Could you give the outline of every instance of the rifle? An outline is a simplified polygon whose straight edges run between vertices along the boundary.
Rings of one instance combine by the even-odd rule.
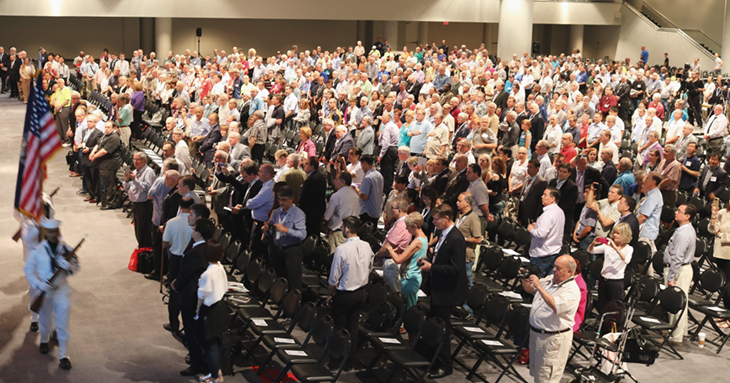
[[[21,238],[21,229],[17,229],[19,230],[12,236],[12,240],[16,242]],[[51,198],[59,191],[60,187],[59,185],[49,196],[49,198]]]
[[[39,313],[44,300],[45,295],[46,291],[41,291],[39,295],[34,299],[30,307],[30,310],[36,313]],[[88,235],[84,235],[84,236],[81,240],[76,246],[73,250],[63,255],[63,256],[68,262],[73,257],[78,249],[79,249],[86,239]],[[54,273],[47,283],[52,284],[61,272],[66,270],[58,268]]]

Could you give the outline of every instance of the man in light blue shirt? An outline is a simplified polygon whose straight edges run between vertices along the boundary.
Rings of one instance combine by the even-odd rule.
[[[407,134],[411,139],[410,143],[411,153],[415,155],[423,156],[426,146],[427,140],[427,136],[434,127],[425,119],[426,114],[424,109],[421,107],[416,108],[416,120],[412,125]]]
[[[251,215],[253,220],[253,224],[251,232],[250,248],[252,256],[259,257],[264,256],[266,252],[266,247],[261,238],[263,227],[263,223],[268,220],[268,214],[273,206],[274,198],[273,187],[275,183],[273,179],[275,173],[272,164],[264,164],[259,169],[258,176],[262,186],[257,195],[247,201],[245,207],[251,211]]]
[[[264,233],[269,236],[271,241],[268,246],[269,254],[269,259],[275,270],[278,277],[287,279],[289,283],[289,290],[301,289],[302,267],[303,252],[300,245],[306,236],[306,217],[304,212],[293,204],[294,200],[294,191],[289,185],[281,187],[277,192],[277,196],[280,207],[274,211],[270,219],[263,226]]]
[[[654,242],[658,237],[661,211],[664,204],[662,196],[658,188],[659,183],[661,183],[661,176],[657,173],[651,172],[645,178],[642,188],[646,196],[644,200],[640,205],[637,215],[639,224],[644,226],[640,233],[639,240],[648,243],[652,249],[652,255],[656,252],[656,248]]]
[[[443,91],[445,85],[451,83],[450,77],[445,73],[445,67],[440,67],[438,75],[436,75],[433,81],[433,85],[436,90],[440,92]]]
[[[587,143],[589,146],[593,146],[597,147],[600,143],[598,140],[602,131],[606,129],[606,126],[602,122],[602,115],[599,111],[594,114],[594,119],[593,123],[589,126],[587,136]]]
[[[383,198],[383,190],[384,184],[383,177],[373,166],[374,160],[372,156],[363,156],[360,161],[364,174],[362,182],[359,187],[355,186],[355,190],[360,198],[360,217],[363,222],[373,222],[376,226],[382,212]]]

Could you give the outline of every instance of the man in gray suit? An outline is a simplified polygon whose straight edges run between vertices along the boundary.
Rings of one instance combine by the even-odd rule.
[[[363,155],[372,155],[374,148],[374,133],[373,129],[371,125],[372,121],[372,117],[368,116],[364,116],[361,125],[357,129],[356,146],[362,150]]]
[[[249,147],[240,143],[240,134],[236,132],[229,132],[228,137],[228,143],[230,144],[231,148],[229,156],[229,162],[234,169],[238,169],[241,163],[245,159],[251,159],[251,152]]]

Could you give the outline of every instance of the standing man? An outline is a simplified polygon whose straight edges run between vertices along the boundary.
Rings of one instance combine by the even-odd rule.
[[[373,160],[372,156],[362,156],[361,163],[364,174],[360,187],[354,186],[354,189],[357,193],[360,199],[360,218],[363,223],[367,222],[371,222],[376,226],[381,215],[381,208],[383,204],[383,198],[384,178],[378,171],[374,169]]]
[[[253,221],[251,229],[251,235],[249,243],[252,257],[263,257],[266,253],[266,247],[261,239],[263,226],[264,222],[268,220],[268,215],[273,206],[274,198],[273,188],[274,184],[274,167],[270,164],[263,164],[259,169],[258,176],[258,180],[261,186],[255,196],[251,197],[248,192],[244,199],[245,208],[251,211],[251,216]],[[253,183],[252,185],[249,189],[253,188]]]
[[[115,196],[115,192],[117,185],[116,174],[117,170],[122,163],[120,154],[121,142],[114,122],[108,121],[105,125],[105,135],[94,148],[88,158],[99,171],[100,177],[99,177],[105,188],[104,194],[100,195],[101,203],[101,210],[106,210],[115,208],[117,203]],[[102,189],[97,186],[99,191]]]
[[[696,236],[695,230],[690,223],[697,211],[696,206],[689,204],[684,204],[679,207],[675,213],[675,219],[679,227],[676,229],[669,242],[664,257],[664,262],[667,266],[664,271],[666,286],[678,286],[685,294],[689,293],[690,285],[693,279],[693,270],[691,263],[695,258]],[[671,345],[677,347],[682,345],[683,338],[687,333],[688,316],[686,304],[681,313],[673,315],[669,313],[669,322],[679,321],[670,338]]]
[[[331,195],[330,199],[324,214],[324,218],[327,228],[327,241],[330,245],[330,249],[335,249],[347,241],[344,235],[343,222],[344,217],[352,216],[357,217],[360,215],[360,207],[358,194],[355,192],[354,188],[350,187],[352,183],[352,175],[347,172],[340,172],[335,178],[334,183],[335,193]]]
[[[531,245],[529,251],[530,259],[530,263],[538,267],[542,270],[543,275],[548,275],[552,273],[555,261],[558,256],[562,246],[563,234],[565,223],[565,217],[563,212],[557,204],[560,198],[560,192],[556,189],[552,187],[547,187],[542,194],[543,211],[536,222],[528,224],[527,229],[532,237]]]
[[[540,163],[536,158],[527,163],[527,175],[521,195],[521,203],[519,204],[518,219],[523,226],[533,223],[540,216],[541,200],[543,193],[547,186],[547,181],[538,174]]]
[[[676,153],[676,146],[669,144],[663,148],[664,156],[657,170],[660,174],[662,180],[659,185],[660,192],[662,196],[664,204],[670,206],[674,206],[677,198],[677,192],[682,174],[682,164],[675,159]]]
[[[9,70],[11,66],[11,59],[9,54],[4,52],[4,47],[0,47],[0,94],[5,94],[6,85],[8,77]]]
[[[522,279],[522,286],[527,293],[535,294],[530,313],[530,373],[537,383],[560,383],[572,343],[574,319],[580,302],[580,290],[574,279],[577,263],[570,255],[563,255],[556,260],[552,275],[540,279],[534,274],[527,279]]]
[[[704,129],[704,138],[708,143],[709,147],[708,151],[710,154],[715,153],[722,153],[723,140],[727,132],[728,120],[723,111],[723,106],[719,104],[713,107],[714,114],[709,119]]]
[[[180,215],[169,220],[164,227],[164,231],[162,235],[163,246],[163,250],[169,258],[168,280],[172,281],[177,279],[185,250],[192,238],[193,225],[189,225],[189,218],[191,215],[191,208],[194,202],[191,198],[183,198],[180,202]],[[180,311],[180,300],[178,291],[170,289],[170,295],[168,305],[168,312],[169,322],[163,325],[164,329],[176,334],[180,333],[180,322],[178,318]]]
[[[573,218],[576,201],[578,197],[578,189],[574,182],[570,180],[571,168],[570,164],[564,163],[558,166],[558,175],[556,179],[550,181],[549,186],[554,187],[561,193],[561,197],[558,206],[563,210],[565,217],[564,233],[570,234],[573,229],[574,218]]]
[[[664,204],[662,195],[658,187],[662,180],[660,175],[656,173],[649,173],[643,181],[642,190],[646,196],[640,206],[637,215],[639,223],[642,227],[639,240],[648,243],[652,250],[652,256],[656,251],[655,240],[658,239],[661,211]]]
[[[289,282],[289,291],[302,288],[302,263],[303,253],[300,245],[306,237],[306,217],[303,211],[294,204],[294,192],[290,186],[286,185],[281,187],[276,194],[280,207],[273,212],[271,219],[264,223],[263,228],[265,235],[271,236],[269,244],[269,257],[270,263],[276,271],[278,277],[285,277]]]
[[[346,241],[335,249],[332,265],[328,282],[329,286],[327,301],[327,305],[330,306],[335,327],[347,329],[351,335],[351,349],[345,370],[353,370],[353,361],[357,359],[356,352],[358,346],[357,342],[359,314],[366,300],[366,288],[372,267],[373,253],[368,243],[360,239],[357,234],[361,226],[361,221],[355,216],[348,216],[342,219],[342,228]]]
[[[412,236],[406,228],[405,219],[408,214],[408,202],[403,198],[397,197],[385,207],[391,210],[393,217],[395,221],[386,236],[382,248],[374,255],[378,258],[382,258],[383,266],[383,278],[387,283],[391,294],[401,292],[401,283],[399,271],[399,267],[392,258],[387,248],[388,243],[397,253],[401,253],[407,248],[411,241]]]
[[[319,236],[321,229],[321,221],[326,209],[326,180],[324,175],[318,171],[319,163],[316,157],[310,157],[303,161],[303,170],[306,174],[306,178],[303,183],[299,200],[299,206],[305,214],[307,218],[306,224],[308,236]]]
[[[153,203],[148,197],[148,193],[156,178],[154,171],[147,166],[147,155],[141,152],[136,152],[133,157],[133,162],[136,169],[132,172],[125,172],[125,181],[122,185],[128,194],[129,198],[132,203],[132,211],[136,238],[138,243],[138,249],[147,248],[152,248],[152,223]]]
[[[708,163],[703,169],[696,182],[693,195],[700,195],[706,197],[710,202],[726,189],[728,176],[724,169],[719,167],[720,163],[720,153],[712,153],[709,158]]]
[[[61,240],[61,236],[59,228],[61,222],[55,219],[46,219],[42,217],[40,224],[45,231],[45,240],[35,247],[26,261],[24,272],[32,290],[40,294],[41,291],[45,292],[44,301],[39,313],[40,330],[41,336],[40,353],[46,355],[49,351],[49,340],[55,326],[56,335],[59,345],[59,366],[65,370],[70,370],[72,366],[67,353],[67,346],[69,338],[69,322],[71,289],[67,281],[68,276],[73,274],[79,270],[79,264],[77,256],[73,254],[68,261],[65,256],[73,249]],[[49,280],[53,274],[61,269],[57,277],[51,284]],[[31,302],[36,298],[32,295]]]
[[[382,115],[382,127],[379,137],[380,152],[377,160],[380,165],[384,184],[384,191],[386,194],[390,192],[393,182],[394,169],[398,154],[397,152],[398,148],[399,134],[398,126],[393,121],[389,114]],[[367,221],[365,219],[363,223]],[[380,214],[375,215],[379,216]]]
[[[426,287],[431,298],[430,311],[431,316],[440,318],[445,322],[446,331],[443,345],[434,365],[434,369],[428,375],[428,379],[438,379],[453,374],[450,341],[451,325],[450,318],[454,307],[463,305],[466,298],[468,286],[465,263],[466,242],[464,236],[455,226],[453,220],[453,211],[449,205],[442,204],[433,209],[433,222],[436,229],[440,232],[431,261],[423,260],[420,265],[421,271],[428,276]]]

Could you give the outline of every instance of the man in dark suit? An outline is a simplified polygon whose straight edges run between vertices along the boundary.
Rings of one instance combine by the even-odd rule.
[[[190,356],[190,366],[179,373],[184,376],[190,376],[203,373],[204,369],[204,354],[202,348],[196,339],[197,322],[194,318],[196,314],[198,281],[202,273],[206,270],[208,263],[204,258],[206,246],[205,242],[212,237],[215,228],[212,222],[206,218],[196,221],[192,236],[192,245],[185,251],[177,278],[171,284],[171,288],[180,293],[180,306],[187,346]]]
[[[10,55],[4,51],[4,47],[0,47],[0,78],[1,82],[0,87],[0,94],[4,94],[7,80],[11,63]]]
[[[576,156],[576,164],[572,171],[570,178],[576,185],[579,191],[585,190],[585,186],[591,185],[595,183],[599,184],[601,189],[601,195],[599,199],[607,198],[608,192],[610,186],[606,180],[602,176],[599,170],[587,166],[587,157],[583,155]],[[574,212],[573,218],[577,221],[585,203],[583,194],[579,192]]]
[[[573,218],[576,201],[578,197],[578,189],[574,182],[570,180],[571,170],[571,165],[564,163],[558,167],[558,177],[550,182],[549,186],[554,187],[560,191],[561,195],[558,205],[563,211],[565,215],[565,233],[571,233],[573,229]]]
[[[442,204],[435,208],[433,221],[439,238],[435,248],[433,257],[430,262],[423,260],[420,264],[420,269],[426,276],[426,289],[429,293],[431,301],[430,308],[432,317],[442,318],[446,326],[446,331],[443,345],[434,365],[434,369],[429,374],[429,379],[438,379],[452,374],[452,366],[450,340],[451,325],[450,320],[451,313],[455,307],[462,306],[466,298],[468,287],[465,262],[466,241],[463,235],[455,226],[453,220],[453,211],[448,205]]]
[[[329,159],[330,163],[334,163],[339,155],[346,159],[348,157],[349,151],[351,147],[356,146],[352,135],[348,134],[348,129],[343,125],[339,125],[335,130],[336,139],[333,150]]]
[[[694,195],[702,195],[711,201],[725,190],[727,186],[728,176],[726,172],[720,167],[720,157],[719,153],[711,153],[708,163],[701,172],[698,178],[695,186]]]
[[[504,111],[507,106],[507,101],[509,96],[508,92],[504,89],[504,85],[502,82],[498,82],[495,90],[494,95],[493,102],[498,106],[496,107]]]
[[[445,191],[451,175],[451,171],[449,167],[449,163],[448,159],[444,158],[436,159],[436,170],[438,173],[436,177],[431,185],[432,188],[436,190],[438,196],[442,195]]]
[[[11,49],[11,65],[9,71],[8,78],[10,90],[10,98],[19,98],[19,92],[18,83],[20,80],[20,68],[27,54],[24,51],[17,55],[13,55]],[[32,83],[31,86],[35,86]]]
[[[211,129],[202,141],[199,150],[199,154],[204,160],[208,168],[213,168],[213,159],[216,148],[215,150],[214,144],[220,142],[222,137],[219,122],[219,116],[215,113],[211,113],[208,118]]]
[[[623,196],[617,206],[621,216],[617,221],[616,224],[621,223],[627,223],[630,227],[632,231],[632,238],[630,245],[635,249],[638,244],[639,232],[640,232],[638,218],[634,213],[636,206],[636,200],[630,196]]]
[[[535,222],[542,212],[543,203],[542,202],[542,194],[548,185],[546,180],[542,177],[538,175],[540,163],[536,158],[528,162],[527,169],[528,177],[525,181],[525,185],[521,194],[521,202],[519,206],[518,219],[521,225],[526,227],[531,223]]]
[[[239,239],[242,243],[250,237],[250,233],[247,235],[243,210],[243,203],[244,197],[249,188],[251,182],[256,178],[257,170],[252,160],[248,159],[244,159],[239,168],[241,172],[231,172],[224,174],[227,170],[225,167],[223,172],[216,174],[216,177],[227,184],[229,195],[228,205],[230,209],[229,219],[230,231],[233,235],[233,239]]]
[[[330,176],[330,181],[331,183],[334,176],[334,169],[330,167],[329,159],[330,159],[334,150],[335,144],[337,140],[336,135],[336,131],[334,122],[330,119],[324,119],[322,123],[324,130],[325,141],[324,144],[324,148],[320,158],[320,162],[324,163],[328,168],[328,173]]]
[[[325,176],[318,171],[319,161],[314,157],[310,157],[303,162],[303,169],[307,176],[302,186],[299,202],[300,209],[305,213],[306,220],[307,236],[313,235],[319,237],[322,221],[326,208],[326,183]]]
[[[82,144],[79,149],[81,152],[81,164],[83,168],[83,180],[84,188],[89,194],[87,198],[88,202],[95,203],[101,200],[101,197],[99,187],[99,170],[90,159],[89,156],[94,147],[99,144],[101,139],[104,135],[102,132],[94,127],[89,127],[82,133]]]
[[[538,138],[543,136],[545,123],[540,113],[539,107],[535,102],[530,105],[530,114],[528,118],[531,123],[530,131],[533,137]],[[535,147],[539,139],[531,139],[531,152],[535,152]]]
[[[394,175],[393,179],[395,180],[401,177],[406,177],[406,178],[410,175],[411,171],[408,166],[407,162],[410,157],[410,151],[407,150],[407,148],[398,148],[398,158],[395,164],[394,169]]]
[[[466,155],[458,154],[455,159],[455,170],[451,175],[448,181],[443,198],[443,202],[451,206],[454,211],[459,194],[467,190],[469,186],[469,182],[466,176],[466,169],[468,165],[468,160]]]

